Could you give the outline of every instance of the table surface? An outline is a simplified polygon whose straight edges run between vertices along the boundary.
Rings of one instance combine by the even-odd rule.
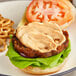
[[[76,76],[76,71],[73,71],[63,76]],[[3,2],[3,1],[13,1],[13,0],[0,0],[0,2]],[[17,0],[14,0],[14,1],[17,1]],[[23,0],[23,1],[25,1]],[[22,0],[21,0],[22,1]],[[59,75],[58,76],[59,76]]]

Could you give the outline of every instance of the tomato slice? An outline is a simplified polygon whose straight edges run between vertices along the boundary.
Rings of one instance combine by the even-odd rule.
[[[29,5],[27,8],[26,15],[26,17],[29,22],[45,22],[46,21],[51,22],[49,21],[55,22],[60,25],[62,25],[72,20],[73,16],[72,18],[71,10],[67,3],[66,2],[68,1],[64,0],[33,0]]]

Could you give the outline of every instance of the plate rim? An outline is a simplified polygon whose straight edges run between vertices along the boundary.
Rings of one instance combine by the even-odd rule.
[[[76,70],[76,67],[74,67],[70,69],[63,72],[52,75],[48,75],[51,76],[59,76],[67,74]],[[31,2],[31,0],[25,0],[27,1],[22,0],[24,1],[18,0],[19,1],[12,0],[14,1],[4,1],[0,2],[0,4],[8,3],[17,2]],[[0,76],[10,76],[5,74],[4,74],[0,74]]]
[[[9,0],[11,1],[7,0],[9,1],[1,1],[0,4],[5,3],[17,2],[31,2],[31,0],[24,0],[26,1],[22,0],[24,1],[18,0],[11,0],[13,1]]]

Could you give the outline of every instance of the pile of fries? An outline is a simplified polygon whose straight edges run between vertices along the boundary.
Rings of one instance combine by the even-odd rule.
[[[4,52],[2,51],[6,50],[7,46],[7,39],[9,39],[9,35],[11,34],[14,34],[14,31],[13,26],[14,22],[9,19],[2,17],[1,13],[0,16],[0,52]]]

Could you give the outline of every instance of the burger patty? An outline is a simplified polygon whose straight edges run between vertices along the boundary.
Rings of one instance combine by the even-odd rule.
[[[68,32],[67,31],[63,31],[64,37],[65,35],[66,40],[62,45],[57,47],[57,50],[51,50],[51,51],[46,53],[42,53],[36,50],[34,50],[30,48],[25,46],[20,42],[16,36],[15,34],[12,39],[12,40],[14,48],[21,56],[29,58],[45,58],[55,55],[59,54],[61,52],[68,47],[69,40],[68,36],[69,38]]]

